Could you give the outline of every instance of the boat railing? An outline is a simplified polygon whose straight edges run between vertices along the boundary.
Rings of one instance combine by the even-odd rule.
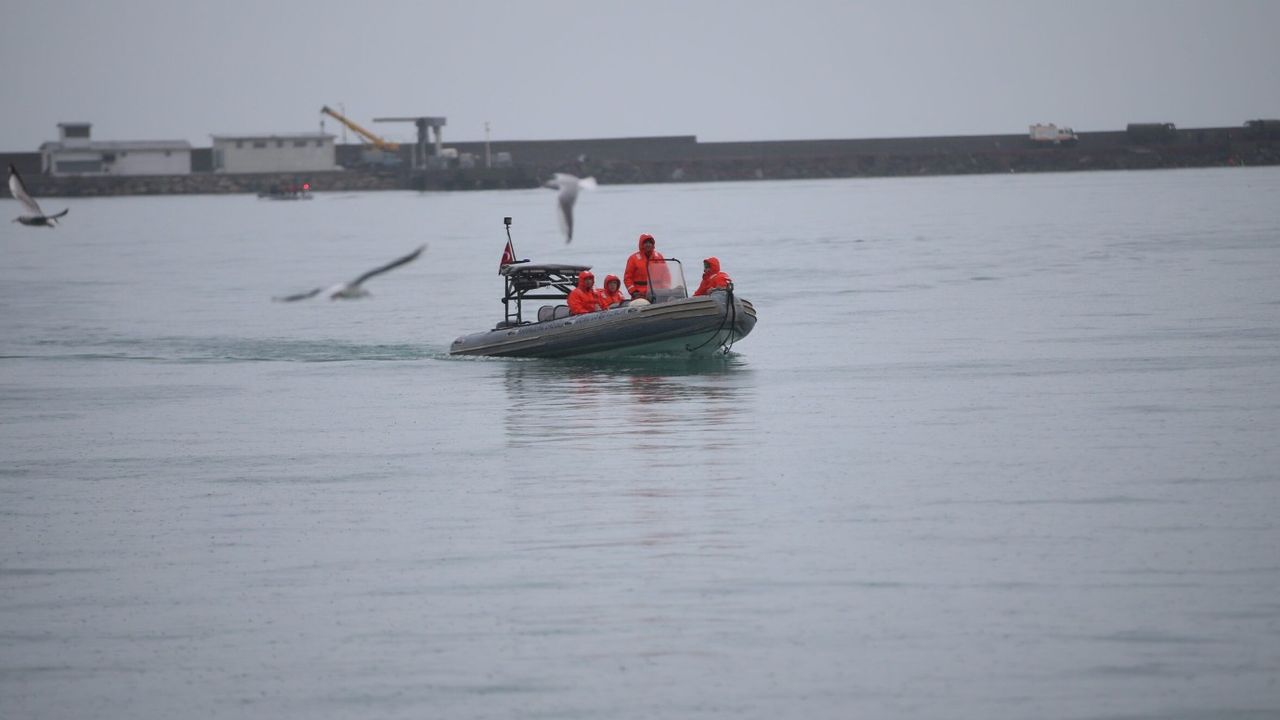
[[[504,266],[501,272],[505,280],[505,291],[502,299],[504,306],[504,319],[497,327],[510,327],[528,323],[523,319],[523,302],[527,300],[552,300],[562,304],[577,285],[580,273],[591,269],[592,266],[560,264],[539,264],[522,261]],[[646,299],[651,303],[658,304],[688,298],[689,292],[684,278],[682,262],[675,258],[665,258],[651,263],[648,268],[650,284]],[[537,321],[543,321],[540,312]]]
[[[684,279],[683,270],[681,261],[675,258],[664,258],[650,263],[647,269],[649,281],[648,295],[645,299],[654,304],[664,303],[689,297],[687,286]]]
[[[503,268],[501,272],[505,279],[505,291],[502,299],[504,306],[504,320],[498,327],[509,327],[526,323],[523,318],[523,301],[528,300],[555,300],[563,302],[577,285],[579,274],[591,266],[559,264],[530,264],[512,264]]]

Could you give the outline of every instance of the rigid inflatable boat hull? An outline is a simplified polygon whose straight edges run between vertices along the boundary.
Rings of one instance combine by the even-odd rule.
[[[507,357],[565,358],[614,358],[644,356],[666,356],[705,357],[717,354],[750,333],[756,323],[756,313],[750,302],[724,292],[714,292],[708,295],[649,305],[627,306],[606,311],[499,328],[458,338],[451,346],[450,354]]]

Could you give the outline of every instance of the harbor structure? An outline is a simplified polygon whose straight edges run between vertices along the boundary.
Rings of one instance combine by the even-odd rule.
[[[299,173],[335,171],[339,169],[335,159],[335,135],[318,132],[298,132],[246,135],[212,135],[212,170],[216,173],[234,174],[241,173]]]
[[[184,140],[104,141],[91,139],[92,124],[87,122],[64,122],[58,124],[60,139],[43,143],[39,149],[42,171],[53,176],[96,176],[185,175],[190,173],[192,145]]]

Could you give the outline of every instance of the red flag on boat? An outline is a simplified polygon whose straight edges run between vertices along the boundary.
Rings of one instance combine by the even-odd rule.
[[[512,241],[508,239],[500,262],[499,271],[500,273],[506,266],[515,262],[515,256]]]

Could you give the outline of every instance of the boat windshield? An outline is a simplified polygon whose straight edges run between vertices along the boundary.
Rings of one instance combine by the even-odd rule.
[[[649,265],[648,272],[650,284],[650,302],[659,303],[688,298],[688,293],[683,274],[682,266],[679,260],[671,258],[652,261]]]

